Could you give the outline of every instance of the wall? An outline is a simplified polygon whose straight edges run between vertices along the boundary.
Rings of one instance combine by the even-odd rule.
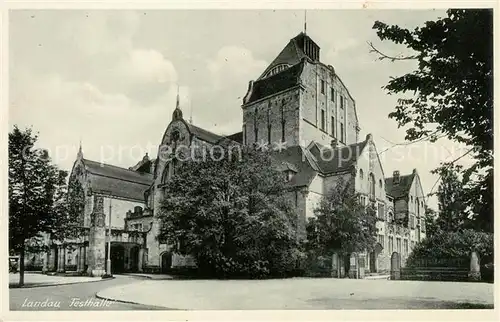
[[[318,175],[312,180],[312,181],[309,187],[307,195],[305,198],[305,204],[306,208],[305,213],[306,220],[309,218],[314,216],[314,210],[316,209],[324,194],[324,178]]]
[[[271,144],[281,142],[282,138],[282,110],[285,123],[285,140],[288,146],[292,146],[299,145],[299,123],[300,115],[299,96],[300,89],[297,88],[269,97],[243,107],[243,128],[245,143],[247,145],[255,143],[255,133],[254,126],[256,125],[258,129],[258,142],[268,142],[268,125],[271,125]]]
[[[424,224],[425,206],[425,195],[424,195],[420,179],[416,170],[414,170],[415,176],[412,184],[409,191],[408,208],[410,215],[415,215],[415,230],[411,233],[413,233],[412,240],[416,242],[420,241],[421,239],[425,238],[425,233],[421,231]]]
[[[333,69],[321,64],[314,64],[306,62],[301,78],[303,85],[306,87],[301,96],[301,105],[302,117],[300,126],[302,131],[301,140],[307,145],[313,140],[324,145],[329,145],[333,138],[337,138],[340,145],[356,143],[358,139],[357,122],[355,108],[355,103],[345,87],[335,73]],[[341,142],[340,123],[344,124],[344,142]],[[322,129],[321,114],[322,109],[325,113],[325,127]],[[340,100],[344,96],[346,104],[342,110]],[[321,91],[321,83],[322,79],[325,83],[325,90],[323,94]],[[333,115],[335,123],[334,132],[332,132],[332,124],[331,119]],[[332,101],[331,87],[336,91]]]
[[[133,211],[135,206],[139,206],[144,209],[144,202],[137,202],[112,198],[104,198],[104,203],[105,224],[107,228],[109,224],[110,204],[111,201],[111,224],[112,228],[121,229],[125,229],[125,222],[124,220],[126,216],[127,211],[131,210]]]

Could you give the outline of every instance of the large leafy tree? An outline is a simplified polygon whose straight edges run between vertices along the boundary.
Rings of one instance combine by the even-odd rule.
[[[474,164],[467,168],[457,168],[463,176],[465,187],[465,201],[472,211],[475,228],[493,232],[493,10],[452,9],[447,11],[447,16],[434,21],[427,21],[424,26],[409,30],[396,25],[388,25],[379,21],[375,22],[374,26],[380,39],[403,45],[414,53],[407,56],[391,56],[383,52],[370,43],[372,50],[378,54],[380,59],[387,59],[392,61],[405,60],[417,60],[418,68],[412,72],[392,78],[385,87],[389,94],[400,95],[396,109],[388,115],[397,121],[400,126],[407,126],[406,139],[410,141],[430,140],[431,142],[444,137],[469,147],[467,152],[448,163],[442,165],[438,173],[454,166],[458,160],[467,154],[474,159]]]
[[[459,179],[457,172],[451,168],[444,168],[441,172],[441,182],[436,193],[438,198],[438,214],[435,221],[438,229],[444,231],[454,231],[465,228],[471,228],[471,223],[468,217],[468,207],[465,201],[466,196],[462,182]]]
[[[204,161],[185,161],[177,164],[174,175],[167,181],[164,200],[161,207],[162,228],[158,238],[173,246],[173,252],[193,255],[201,273],[216,277],[253,277],[278,276],[293,271],[298,254],[297,217],[288,197],[283,174],[276,168],[270,153],[249,148],[242,148],[241,154],[224,153],[222,158],[209,158]]]
[[[310,217],[307,226],[307,232],[308,248],[323,256],[330,256],[336,253],[344,255],[354,252],[360,252],[372,249],[376,242],[377,229],[376,224],[377,220],[375,207],[371,205],[365,207],[360,202],[360,196],[356,193],[349,181],[339,180],[336,186],[331,189],[321,200],[317,208],[314,211],[315,217]]]
[[[37,135],[33,133],[31,129],[21,130],[15,126],[9,136],[9,251],[20,255],[20,261],[19,265],[20,275],[19,283],[21,287],[24,283],[24,259],[26,249],[31,250],[36,249],[44,243],[47,237],[56,232],[64,231],[63,227],[68,224],[68,215],[66,209],[66,180],[67,172],[60,170],[52,164],[47,151],[36,147]]]

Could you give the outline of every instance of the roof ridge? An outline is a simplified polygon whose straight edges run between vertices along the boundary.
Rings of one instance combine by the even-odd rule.
[[[92,170],[86,170],[89,172],[94,175],[107,178],[114,179],[126,182],[135,183],[133,184],[138,184],[146,186],[150,186],[151,183],[144,183],[127,179],[122,178],[115,176],[108,175],[96,173],[91,171]]]
[[[148,173],[143,173],[133,170],[126,168],[122,168],[122,167],[106,163],[96,161],[88,159],[83,158],[82,160],[85,164],[85,161],[89,161],[100,165],[101,167],[106,166],[113,167],[121,170],[125,170],[129,172],[141,175],[145,174],[152,175]]]

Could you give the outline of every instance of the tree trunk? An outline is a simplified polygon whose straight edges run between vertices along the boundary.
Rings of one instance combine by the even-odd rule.
[[[25,248],[24,242],[23,240],[20,251],[19,266],[19,275],[20,273],[19,280],[19,287],[22,287],[24,284],[24,266]]]

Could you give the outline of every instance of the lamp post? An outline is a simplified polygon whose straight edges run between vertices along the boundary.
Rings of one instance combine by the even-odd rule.
[[[108,226],[108,244],[107,246],[108,248],[106,264],[106,271],[108,275],[112,275],[111,270],[111,260],[110,256],[111,252],[111,225],[112,205],[112,199],[110,195],[109,211]]]

